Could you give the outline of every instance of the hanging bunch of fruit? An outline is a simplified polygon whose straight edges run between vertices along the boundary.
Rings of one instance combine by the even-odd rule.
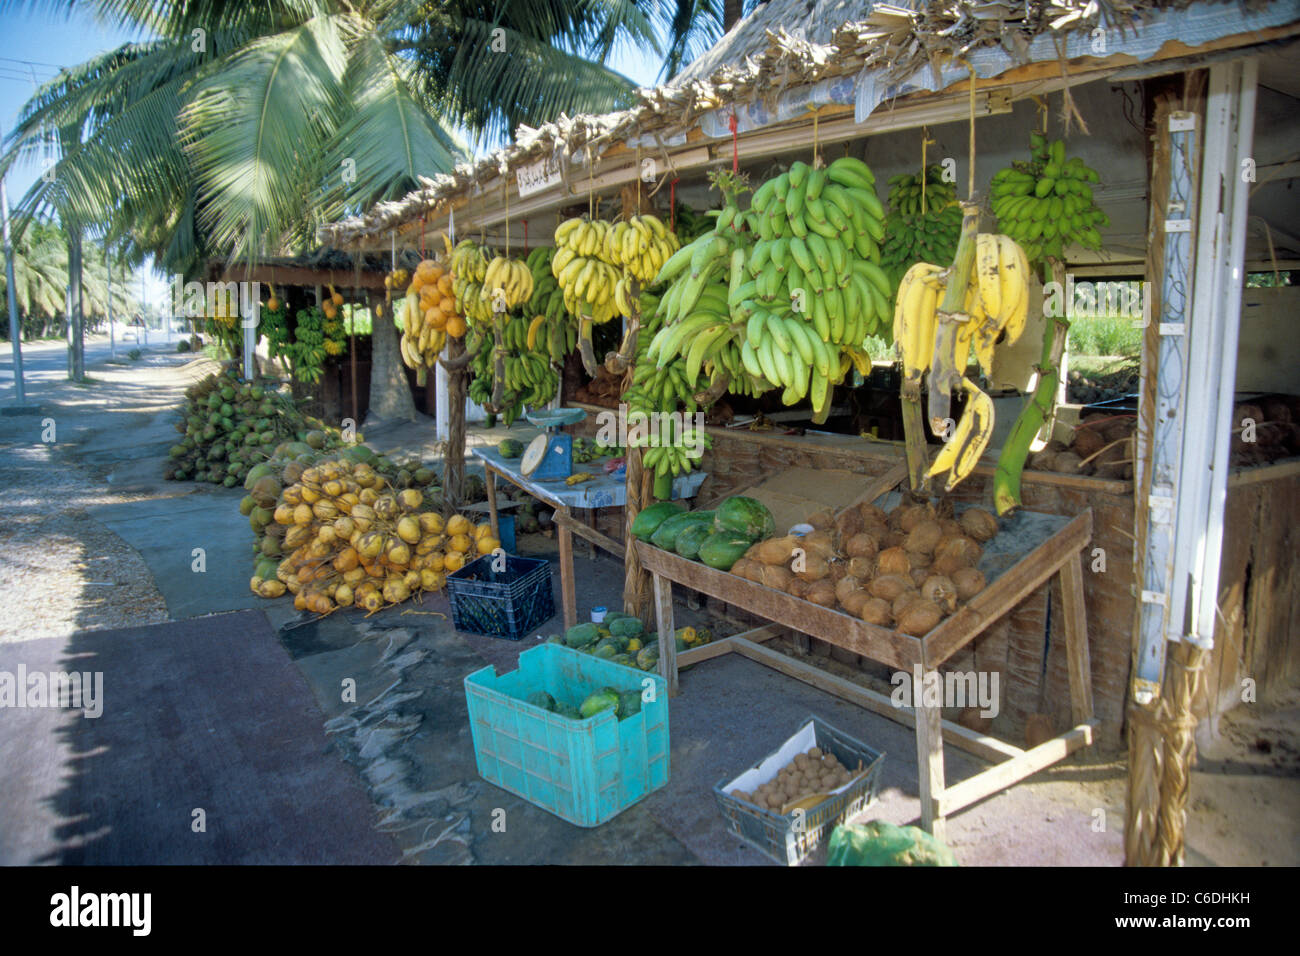
[[[514,405],[539,406],[547,403],[555,396],[559,383],[559,374],[550,361],[550,341],[540,337],[543,333],[543,324],[534,319],[531,323],[520,316],[512,316],[504,319],[502,328],[503,342],[506,353],[503,360],[505,402]]]
[[[530,351],[537,349],[540,341],[554,366],[562,367],[567,354],[576,347],[577,325],[565,308],[563,293],[551,269],[554,250],[549,247],[538,247],[529,254],[526,261],[533,278],[533,293],[526,306],[525,314],[532,316],[528,330],[528,347]]]
[[[322,303],[321,310],[324,317],[321,328],[324,339],[322,345],[327,355],[334,356],[341,355],[346,351],[345,338],[345,328],[341,312],[344,301],[343,296],[330,284],[330,296]]]
[[[428,370],[434,368],[449,336],[462,337],[466,331],[466,322],[457,311],[453,293],[453,278],[438,261],[426,259],[418,265],[399,309],[403,332],[400,342],[400,349],[404,363],[417,372],[417,384],[426,384]]]
[[[270,297],[260,310],[259,331],[266,337],[269,357],[282,361],[288,358],[291,345],[291,334],[289,329],[286,303],[279,299],[273,289]]]
[[[659,280],[676,279],[664,297],[665,325],[652,347],[652,357],[664,364],[685,353],[688,373],[695,367],[722,369],[731,376],[734,391],[757,395],[780,386],[783,404],[792,405],[811,395],[815,421],[824,421],[829,412],[831,392],[852,367],[869,373],[870,359],[862,347],[865,338],[888,328],[890,281],[879,265],[884,213],[874,188],[874,175],[862,161],[846,156],[819,170],[801,162],[757,188],[749,212],[741,212],[733,190],[722,189],[727,200],[712,231],[676,253],[660,272]],[[725,291],[712,284],[718,278],[726,283]]]
[[[619,314],[615,298],[615,289],[622,275],[621,267],[610,258],[606,240],[614,232],[614,225],[604,220],[593,221],[584,217],[562,221],[555,231],[555,253],[550,266],[562,292],[566,309],[583,323],[582,334],[589,334],[590,323],[603,324]]]
[[[1026,162],[1014,162],[994,175],[991,190],[991,207],[1002,231],[1021,245],[1031,263],[1040,263],[1049,258],[1062,259],[1064,248],[1072,243],[1094,251],[1101,247],[1100,229],[1109,224],[1109,219],[1094,201],[1092,186],[1100,181],[1099,174],[1077,157],[1066,158],[1064,141],[1049,141],[1044,133],[1034,131],[1031,135],[1032,159]]]
[[[532,272],[524,262],[499,255],[491,260],[485,271],[481,295],[493,312],[511,311],[529,301],[534,291],[534,280]]]
[[[451,271],[455,314],[464,316],[469,325],[490,325],[493,319],[492,301],[483,295],[489,261],[488,250],[469,239],[464,239],[452,249],[448,240],[447,256]]]
[[[642,292],[640,305],[643,318],[639,337],[632,382],[622,396],[631,411],[646,413],[674,411],[681,407],[691,414],[698,410],[698,404],[694,396],[698,389],[698,368],[694,377],[688,377],[686,370],[686,359],[680,354],[665,364],[659,366],[651,355],[651,347],[663,325],[663,312],[658,308],[660,300],[649,293]]]
[[[630,315],[632,311],[633,279],[641,286],[645,286],[655,278],[664,264],[680,247],[676,236],[655,215],[634,215],[627,220],[618,222],[605,233],[603,258],[624,271],[615,286],[615,303],[621,315]]]
[[[665,480],[684,474],[697,465],[705,450],[713,445],[710,436],[690,418],[680,418],[674,414],[660,417],[661,429],[655,433],[629,432],[629,445],[643,448],[642,466],[647,470],[654,472],[656,479]],[[656,492],[656,496],[665,499],[671,497],[671,488],[660,489],[664,494]]]
[[[993,347],[998,341],[1016,342],[1025,328],[1029,298],[1029,267],[1023,250],[1006,235],[980,234],[974,237],[973,263],[959,309],[968,320],[944,319],[941,312],[949,281],[958,270],[924,262],[911,266],[899,285],[892,335],[903,365],[905,390],[919,391],[921,379],[928,370],[932,415],[937,406],[936,396],[946,396],[959,386],[966,396],[965,411],[945,437],[945,444],[929,468],[927,478],[947,471],[946,490],[950,490],[972,472],[991,436],[994,418],[992,400],[965,377],[972,348],[985,372],[990,371]]]
[[[312,383],[319,382],[323,375],[323,367],[327,353],[325,345],[327,338],[324,328],[326,320],[322,307],[312,306],[298,311],[295,318],[294,341],[289,348],[293,376],[301,381]]]
[[[881,245],[881,264],[896,288],[910,266],[918,262],[952,262],[961,232],[962,212],[957,202],[956,183],[944,181],[942,167],[932,164],[925,171],[924,177],[916,174],[900,174],[890,179],[889,213],[885,221],[885,238]]]

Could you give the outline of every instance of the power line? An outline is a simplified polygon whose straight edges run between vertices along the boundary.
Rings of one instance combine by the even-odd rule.
[[[56,64],[39,61],[35,61],[18,58],[13,58],[0,56],[0,61],[5,61],[24,64],[29,66],[48,67],[58,70],[62,70],[63,66]]]

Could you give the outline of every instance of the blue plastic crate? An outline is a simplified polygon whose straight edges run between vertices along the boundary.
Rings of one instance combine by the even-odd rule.
[[[504,571],[493,570],[494,555],[487,553],[446,577],[454,625],[458,631],[515,640],[521,639],[554,615],[550,568],[546,560],[506,555]]]
[[[491,665],[469,675],[464,682],[478,771],[484,779],[577,826],[592,827],[604,823],[668,781],[670,753],[666,681],[656,675],[640,672],[549,642],[521,653],[518,669],[498,676]],[[572,720],[527,702],[528,696],[543,689],[561,703],[576,707],[591,693],[607,686],[622,692],[644,692],[640,712],[620,721],[610,710],[585,720]],[[653,701],[646,701],[644,691],[653,687]]]

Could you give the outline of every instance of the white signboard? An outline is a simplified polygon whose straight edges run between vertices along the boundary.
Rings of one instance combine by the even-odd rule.
[[[521,168],[517,170],[518,193],[521,198],[541,191],[561,181],[560,164],[560,159],[558,155],[553,156]]]

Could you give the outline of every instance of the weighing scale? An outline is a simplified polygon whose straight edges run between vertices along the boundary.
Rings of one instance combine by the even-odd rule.
[[[544,430],[530,442],[522,456],[520,469],[522,474],[535,480],[564,479],[573,474],[573,439],[571,435],[555,431],[562,426],[580,423],[588,413],[582,409],[536,410],[527,414],[527,420]]]

